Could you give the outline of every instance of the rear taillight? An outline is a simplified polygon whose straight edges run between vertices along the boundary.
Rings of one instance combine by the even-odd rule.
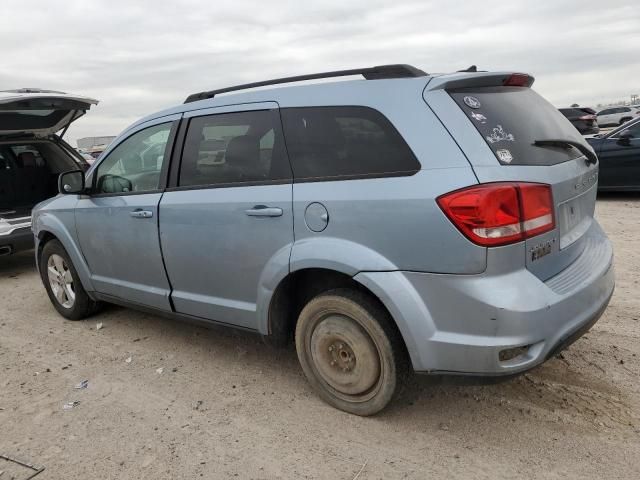
[[[533,79],[528,74],[520,73],[513,73],[508,77],[504,80],[503,85],[506,86],[514,86],[529,87],[531,84]]]
[[[579,116],[579,120],[589,120],[591,121],[596,120],[597,117],[594,115],[584,115],[580,117]]]
[[[446,215],[465,236],[478,245],[487,246],[497,246],[515,243],[551,230],[555,228],[551,187],[545,184],[517,182],[501,182],[472,186],[437,197],[437,203]]]

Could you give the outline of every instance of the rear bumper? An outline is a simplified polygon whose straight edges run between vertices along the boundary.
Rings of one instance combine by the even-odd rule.
[[[538,365],[579,337],[600,318],[610,299],[614,289],[613,252],[609,241],[595,220],[586,235],[584,250],[574,262],[558,274],[544,282],[524,268],[508,272],[473,275],[445,275],[408,272],[363,272],[354,277],[378,294],[398,324],[410,354],[414,370],[432,373],[436,372],[479,375],[507,375],[521,372]],[[509,353],[518,354],[508,359]]]
[[[12,254],[21,251],[32,249],[34,246],[34,237],[30,227],[26,227],[14,230],[10,233],[4,235],[0,235],[0,255]]]

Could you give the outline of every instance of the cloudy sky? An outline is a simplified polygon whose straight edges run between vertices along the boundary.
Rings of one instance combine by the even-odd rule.
[[[102,102],[68,131],[71,141],[84,136],[116,134],[137,118],[182,101],[191,92],[275,77],[389,63],[410,63],[428,72],[454,71],[475,64],[482,70],[509,70],[529,72],[537,78],[534,87],[556,105],[593,105],[640,94],[640,8],[635,0],[474,1],[454,2],[411,0],[236,1],[189,0],[163,1],[77,0],[3,0],[0,21],[0,88],[39,87],[81,93],[98,99]]]

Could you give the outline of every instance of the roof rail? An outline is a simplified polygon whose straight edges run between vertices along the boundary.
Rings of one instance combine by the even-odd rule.
[[[195,93],[188,96],[184,103],[190,103],[196,101],[213,98],[217,94],[265,86],[319,79],[345,76],[360,75],[369,80],[397,78],[418,77],[426,76],[427,73],[413,66],[404,64],[395,64],[356,69],[344,70],[304,75],[287,77],[245,84],[214,90]]]

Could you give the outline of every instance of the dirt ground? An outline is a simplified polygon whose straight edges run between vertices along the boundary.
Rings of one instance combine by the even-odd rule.
[[[484,385],[451,378],[415,377],[400,399],[375,418],[361,418],[338,411],[321,402],[306,384],[292,347],[280,351],[267,346],[258,337],[227,330],[208,330],[112,306],[87,322],[67,322],[57,315],[44,292],[29,253],[0,259],[0,453],[47,467],[36,479],[317,478],[337,479],[416,478],[591,478],[640,479],[640,195],[608,195],[599,200],[596,214],[616,247],[617,288],[609,309],[591,331],[561,355],[529,373],[503,383]],[[0,459],[0,480],[24,478],[32,472]],[[87,389],[73,389],[82,380],[89,380]],[[78,401],[78,406],[65,411],[64,403]]]

